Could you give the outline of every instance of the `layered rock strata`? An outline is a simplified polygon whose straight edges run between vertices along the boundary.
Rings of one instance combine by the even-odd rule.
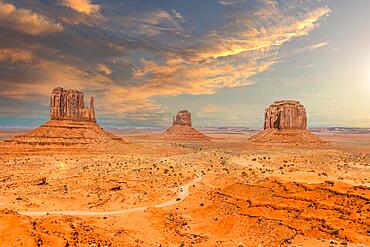
[[[125,143],[122,139],[106,131],[97,124],[96,121],[94,106],[94,98],[90,97],[90,108],[85,107],[84,100],[84,94],[77,90],[72,89],[68,90],[58,87],[53,90],[50,99],[50,120],[39,127],[33,130],[28,133],[16,136],[10,142],[14,144],[44,145],[61,145],[65,146],[76,145],[88,145],[105,144],[110,145],[120,143]]]
[[[166,139],[172,140],[193,141],[204,141],[212,139],[210,137],[205,135],[192,127],[192,123],[191,114],[188,110],[180,110],[173,118],[173,126],[166,130],[162,136]]]
[[[58,87],[58,88],[53,89],[52,93],[50,97],[50,120],[68,120],[75,121],[96,122],[94,107],[94,99],[92,96],[90,99],[90,108],[85,107],[84,96],[83,92],[76,90],[72,89],[68,90]]]
[[[276,101],[270,106],[265,110],[265,116],[264,129],[276,129],[280,130],[289,129],[307,129],[307,120],[306,111],[303,105],[299,101],[287,100],[283,100],[281,101]]]
[[[305,108],[299,101],[287,100],[283,100],[281,101],[276,101],[271,105],[265,109],[264,130],[248,139],[254,143],[271,144],[292,144],[296,145],[315,144],[321,144],[326,142],[307,130],[307,117]]]

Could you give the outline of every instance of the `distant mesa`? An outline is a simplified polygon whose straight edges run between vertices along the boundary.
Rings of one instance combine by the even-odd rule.
[[[307,130],[307,116],[305,108],[299,101],[289,100],[282,100],[280,101],[276,101],[271,105],[265,109],[264,130],[249,139],[251,141],[255,143],[275,144],[294,144],[298,145],[303,144],[318,144],[327,143],[323,140]]]
[[[39,127],[26,134],[15,136],[11,141],[11,143],[19,144],[40,145],[64,145],[62,146],[77,145],[106,144],[125,143],[122,139],[106,131],[97,124],[96,121],[94,106],[94,98],[90,97],[90,108],[85,107],[83,92],[72,89],[66,90],[60,87],[53,89],[50,99],[50,120]]]
[[[192,122],[191,113],[187,110],[180,110],[173,118],[173,126],[166,130],[162,136],[166,139],[174,140],[195,141],[204,141],[211,140],[211,137],[205,135],[192,127]]]

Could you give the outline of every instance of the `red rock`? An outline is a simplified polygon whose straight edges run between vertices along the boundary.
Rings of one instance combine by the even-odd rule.
[[[90,97],[90,108],[85,107],[84,102],[84,95],[82,92],[75,90],[68,90],[58,87],[53,90],[50,99],[50,120],[39,127],[27,133],[13,137],[10,143],[17,144],[25,144],[34,146],[55,145],[61,146],[80,145],[89,145],[95,148],[97,144],[111,146],[117,144],[126,143],[120,138],[106,131],[97,124],[96,121],[94,107],[94,98]]]
[[[90,108],[85,107],[84,102],[84,94],[77,90],[69,89],[71,90],[66,90],[62,88],[58,87],[58,88],[53,89],[50,99],[50,120],[68,120],[75,121],[96,122],[95,114],[94,109],[94,99],[92,96],[90,99]]]
[[[276,101],[270,106],[265,110],[265,118],[264,129],[277,129],[281,130],[286,129],[307,129],[307,120],[306,111],[303,105],[301,105],[299,101],[285,100],[281,101]]]
[[[192,126],[191,113],[187,110],[181,110],[183,111],[179,111],[173,118],[173,125],[183,125]]]
[[[182,141],[204,141],[212,139],[210,137],[205,135],[199,131],[193,128],[192,125],[191,113],[187,110],[183,110],[179,112],[173,118],[173,126],[168,129],[165,132],[162,136],[164,139]]]
[[[100,127],[98,124],[91,122],[64,120],[50,120],[37,128],[27,133],[15,136],[11,142],[14,144],[26,144],[34,146],[42,146],[49,145],[60,146],[83,145],[90,145],[94,148],[98,145],[113,145],[119,143],[125,143],[122,139],[107,131]]]
[[[306,111],[303,105],[301,105],[299,101],[287,100],[284,100],[275,102],[265,110],[264,130],[248,139],[254,143],[265,144],[277,144],[279,145],[284,144],[295,145],[320,144],[327,143],[323,140],[307,130],[307,120]]]

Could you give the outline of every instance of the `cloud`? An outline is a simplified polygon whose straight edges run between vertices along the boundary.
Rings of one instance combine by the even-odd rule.
[[[303,48],[298,49],[294,52],[312,51],[326,46],[330,43],[327,40],[326,42],[322,42],[310,45]]]
[[[98,4],[94,4],[89,0],[60,0],[60,3],[64,6],[71,8],[81,13],[83,13],[89,15],[97,13],[100,11],[100,5]]]
[[[317,22],[324,16],[331,12],[329,8],[319,8],[308,12],[300,16],[287,16],[274,6],[267,6],[250,14],[242,13],[233,17],[223,29],[214,31],[207,37],[212,40],[215,45],[209,46],[209,50],[200,54],[206,58],[215,58],[238,55],[244,52],[263,50],[270,50],[282,45],[294,38],[307,35],[312,30],[316,27]]]
[[[21,62],[31,62],[33,55],[32,57],[32,52],[27,50],[10,48],[0,48],[0,62],[9,61],[12,63]]]
[[[302,69],[313,68],[317,66],[314,64],[307,64],[309,65],[304,65],[296,66],[296,69]]]
[[[207,105],[201,108],[200,112],[203,113],[219,113],[225,111],[225,108],[211,104],[210,104],[208,105]]]
[[[181,22],[185,21],[183,17],[180,13],[175,10],[168,11],[164,10],[155,10],[153,11],[148,11],[136,13],[130,15],[124,16],[119,18],[121,26],[127,28],[131,29],[130,31],[147,35],[152,36],[158,35],[164,32],[169,32],[174,31],[178,32],[182,30]]]
[[[31,11],[27,9],[19,8],[11,4],[0,2],[0,26],[8,29],[12,29],[22,33],[25,33],[31,35],[36,35],[52,33],[58,32],[62,31],[62,25],[53,23],[44,16]]]
[[[260,4],[246,8],[234,9],[222,18],[222,24],[214,25],[194,34],[182,14],[174,9],[140,8],[135,4],[133,9],[128,3],[106,2],[104,6],[104,13],[99,13],[99,19],[94,15],[99,9],[82,8],[78,11],[88,15],[83,15],[46,3],[33,8],[42,13],[49,13],[56,16],[55,20],[61,21],[66,31],[55,37],[44,36],[29,38],[26,43],[21,34],[4,35],[1,33],[0,42],[5,50],[0,54],[0,60],[24,63],[0,65],[0,74],[5,75],[0,78],[0,97],[22,100],[33,98],[48,97],[52,88],[58,86],[77,88],[95,96],[98,109],[106,115],[152,117],[156,114],[161,115],[166,109],[157,102],[158,97],[171,97],[183,94],[201,95],[217,93],[220,89],[245,86],[255,84],[251,78],[257,74],[268,70],[279,61],[279,48],[292,39],[306,35],[318,26],[319,20],[331,11],[327,8],[306,8],[296,7],[286,8],[282,5],[271,4],[272,1],[255,0]],[[97,5],[87,1],[63,1],[63,5],[69,4],[72,9],[80,4]],[[217,110],[209,106],[203,110],[210,112]],[[295,0],[286,0],[287,4],[292,2],[291,7],[296,4]]]
[[[103,64],[98,64],[98,68],[99,72],[103,73],[105,75],[111,75],[112,73],[112,72],[111,68],[110,68],[107,66]]]
[[[328,45],[330,43],[328,42],[324,42],[316,44],[315,44],[308,47],[307,46],[308,50],[309,50],[311,51],[316,49],[321,48]]]
[[[219,4],[226,6],[233,5],[239,3],[243,3],[247,0],[219,0]]]
[[[184,18],[181,14],[181,13],[173,9],[171,11],[173,17],[179,21],[182,22],[186,21],[185,20]]]
[[[138,87],[129,89],[136,95],[142,95],[145,99],[157,95],[168,95],[191,94],[195,95],[216,93],[218,89],[252,85],[250,78],[258,73],[268,70],[271,66],[277,62],[277,49],[284,44],[294,38],[307,35],[311,30],[317,26],[317,21],[331,11],[327,8],[319,8],[305,13],[299,16],[287,16],[275,6],[268,5],[264,8],[233,16],[224,26],[207,34],[202,38],[204,45],[185,50],[168,58],[160,63],[146,59],[141,59],[142,68],[133,69],[133,78],[142,83]],[[264,25],[261,25],[261,18]]]
[[[200,117],[206,117],[213,114],[219,114],[226,111],[227,110],[223,107],[212,104],[208,104],[208,105],[202,107],[198,113],[197,111],[197,116]]]
[[[112,83],[111,79],[103,75],[96,74],[86,68],[38,57],[33,57],[32,63],[17,64],[16,67],[23,72],[15,78],[11,77],[3,76],[0,79],[0,97],[5,97],[10,99],[25,100],[38,100],[42,97],[48,98],[52,89],[58,86],[66,88],[75,88],[80,89],[93,88],[98,91],[103,89],[106,86]],[[5,75],[14,69],[14,65],[13,67],[9,67],[9,69],[2,67],[0,71]]]

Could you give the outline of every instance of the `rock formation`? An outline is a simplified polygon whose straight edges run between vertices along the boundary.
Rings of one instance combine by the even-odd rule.
[[[97,124],[96,123],[94,104],[94,98],[90,97],[90,108],[85,107],[84,100],[84,95],[82,92],[72,89],[68,90],[58,87],[53,90],[50,99],[50,120],[34,130],[23,135],[15,136],[11,141],[12,143],[19,144],[42,145],[61,145],[65,146],[74,145],[82,145],[91,144],[89,145],[104,144],[111,145],[117,143],[123,143],[122,139],[106,131]]]
[[[67,90],[60,87],[53,89],[50,99],[50,120],[66,120],[77,121],[96,122],[94,107],[94,99],[92,96],[90,99],[90,108],[85,107],[84,102],[84,94],[81,92],[73,89]]]
[[[300,101],[284,100],[281,101],[276,101],[270,106],[265,110],[265,116],[264,129],[276,129],[280,130],[289,129],[307,129],[307,122],[306,111],[302,104],[301,106]]]
[[[182,110],[177,113],[176,116],[173,116],[173,125],[186,125],[191,127],[192,125],[191,117],[191,113],[187,110]]]
[[[180,110],[173,118],[173,126],[168,129],[165,132],[162,136],[166,139],[173,140],[194,141],[201,141],[210,140],[211,138],[203,134],[197,130],[192,127],[191,113],[187,110]]]
[[[306,111],[303,105],[301,105],[299,101],[287,100],[280,101],[276,101],[271,105],[265,109],[264,130],[248,139],[254,143],[277,144],[293,144],[297,145],[308,144],[315,144],[326,143],[322,139],[309,132],[307,129],[307,120]]]

